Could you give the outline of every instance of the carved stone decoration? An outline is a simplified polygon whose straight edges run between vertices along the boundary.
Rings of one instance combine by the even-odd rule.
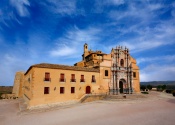
[[[118,76],[121,78],[125,78],[126,77],[126,73],[125,72],[122,72],[118,73]]]

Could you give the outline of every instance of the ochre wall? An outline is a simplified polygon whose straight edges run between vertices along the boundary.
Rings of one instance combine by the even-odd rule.
[[[133,80],[133,84],[134,92],[139,93],[140,91],[140,79],[139,68],[136,64],[136,60],[133,58],[131,58],[132,63],[132,67],[133,73],[134,71],[136,73],[136,77],[135,77],[132,75]]]
[[[102,64],[101,62],[100,65],[100,87],[103,91],[104,92],[108,92],[109,88],[110,81],[111,77],[111,61],[109,60],[103,60]],[[108,76],[105,76],[105,70],[109,71],[108,72]]]
[[[31,99],[32,99],[33,95],[33,89],[35,84],[33,80],[34,78],[34,72],[33,67],[32,70],[31,68],[27,74],[25,74],[24,79],[23,91],[24,91],[23,97],[28,104]]]
[[[24,76],[24,72],[16,72],[14,82],[13,89],[12,93],[15,94],[15,97],[22,97],[23,93],[23,84]]]
[[[32,92],[32,97],[30,101],[29,107],[32,106],[36,106],[36,105],[53,103],[60,102],[64,102],[73,100],[77,101],[85,94],[86,90],[86,86],[90,86],[91,88],[91,93],[100,93],[99,87],[99,73],[97,72],[87,72],[83,71],[63,70],[55,69],[39,68],[35,68],[34,66],[33,71],[33,77],[32,81],[33,87],[31,94]],[[51,81],[44,81],[45,73],[45,72],[49,72],[50,74]],[[66,82],[61,82],[59,81],[61,72],[62,73],[66,74],[65,75]],[[49,94],[44,94],[44,87],[50,87],[50,89]],[[70,82],[71,76],[71,74],[75,74],[75,76],[76,82]],[[84,75],[85,82],[84,83],[80,83],[81,74],[82,75]],[[64,94],[60,94],[60,87],[65,87],[65,90]],[[96,83],[91,83],[92,75],[95,75]],[[75,87],[75,93],[72,94],[71,91],[71,87]],[[27,93],[27,94],[29,97],[30,98],[31,97],[29,93],[31,92]],[[30,72],[25,76],[30,75],[31,72]]]

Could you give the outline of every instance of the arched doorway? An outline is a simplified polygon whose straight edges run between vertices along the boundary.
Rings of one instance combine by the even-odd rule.
[[[119,82],[120,93],[124,93],[124,85],[126,85],[126,81],[123,79],[122,78]]]
[[[92,87],[88,86],[86,88],[86,94],[90,94],[91,92],[91,88]]]
[[[123,93],[123,83],[124,82],[120,81],[119,82],[120,93]]]

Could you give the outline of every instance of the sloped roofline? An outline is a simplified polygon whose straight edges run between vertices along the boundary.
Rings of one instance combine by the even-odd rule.
[[[77,71],[95,72],[99,72],[101,70],[98,69],[85,67],[73,66],[64,65],[56,64],[42,63],[39,64],[37,64],[30,66],[28,70],[26,71],[25,75],[34,67],[38,68],[42,68],[55,69],[72,70]]]

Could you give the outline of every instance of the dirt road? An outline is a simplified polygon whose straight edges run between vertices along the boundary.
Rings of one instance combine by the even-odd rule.
[[[87,103],[79,104],[65,108],[57,109],[49,111],[45,111],[32,113],[20,114],[18,106],[18,100],[4,100],[0,101],[0,125],[127,125],[131,124],[136,125],[175,125],[175,98],[171,95],[165,93],[151,92],[146,98],[142,98],[130,100],[104,100]]]

